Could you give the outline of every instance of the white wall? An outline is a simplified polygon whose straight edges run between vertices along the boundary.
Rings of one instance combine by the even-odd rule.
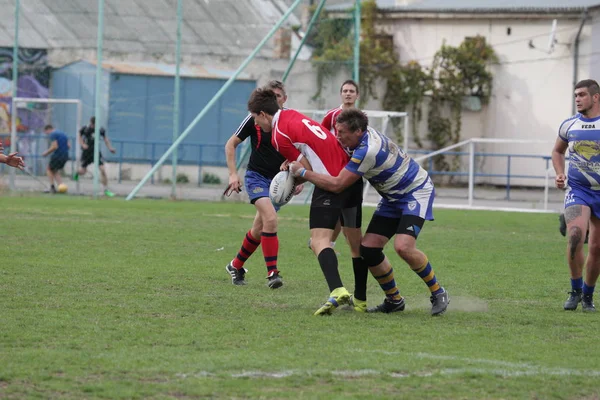
[[[434,54],[445,41],[449,45],[457,46],[468,36],[482,35],[494,49],[500,61],[499,65],[493,66],[494,86],[490,103],[480,112],[464,111],[463,116],[462,138],[482,137],[545,140],[554,142],[560,123],[571,115],[573,68],[573,43],[579,26],[580,20],[559,19],[556,37],[558,42],[552,54],[546,53],[552,20],[484,19],[400,19],[386,27],[393,35],[402,63],[415,59],[425,66],[430,66]],[[585,25],[580,40],[579,80],[592,77],[599,72],[592,73],[591,66],[600,62],[599,55],[590,58],[592,30],[600,31],[600,23],[592,21]],[[551,155],[551,144],[482,146],[477,150],[492,152]],[[529,159],[515,159],[511,165],[512,174],[543,175],[545,163]],[[485,173],[506,173],[506,158],[490,158],[485,161]],[[538,185],[543,182],[520,178],[513,183],[528,185]],[[600,52],[600,43],[596,43],[593,48]],[[536,49],[529,48],[530,39]],[[499,184],[505,180],[490,180]],[[510,26],[511,34],[506,33]],[[424,124],[419,129],[426,129]]]

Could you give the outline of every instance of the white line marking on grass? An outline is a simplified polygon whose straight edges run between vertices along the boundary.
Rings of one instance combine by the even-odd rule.
[[[105,224],[121,224],[124,222],[117,220],[113,219],[109,220],[103,219],[84,219],[72,217],[60,216],[52,216],[38,215],[36,216],[25,215],[21,216],[17,216],[19,220],[45,221],[70,222],[75,222],[79,223],[82,222],[86,223]]]
[[[283,220],[303,222],[310,220],[306,217],[289,217],[278,215],[278,220]],[[234,216],[231,214],[215,214],[203,213],[202,216],[204,217],[225,218],[230,219]],[[254,219],[256,215],[252,215],[246,214],[248,215],[235,215],[236,218],[249,219]]]
[[[458,361],[475,364],[486,364],[499,367],[505,367],[506,369],[465,368],[463,369],[442,369],[438,372],[444,374],[481,373],[495,374],[508,377],[513,376],[544,375],[551,375],[566,376],[570,375],[579,376],[600,376],[600,371],[596,370],[585,370],[566,368],[553,368],[536,365],[528,363],[518,363],[499,360],[487,359],[479,359],[464,357],[440,355],[419,352],[419,353],[394,352],[379,350],[372,350],[368,351],[360,350],[352,350],[357,352],[378,353],[389,355],[401,355],[412,356],[416,358],[454,361]]]
[[[417,371],[412,373],[404,372],[395,372],[371,370],[293,370],[275,371],[277,372],[256,370],[250,371],[244,371],[237,373],[214,373],[206,371],[201,371],[194,373],[179,373],[175,375],[180,379],[201,378],[236,378],[240,379],[251,378],[280,379],[296,376],[326,376],[331,375],[343,378],[349,378],[354,379],[364,377],[370,377],[375,376],[380,377],[387,376],[393,378],[401,379],[413,377],[428,377],[436,375],[493,375],[508,378],[516,377],[539,376],[576,376],[595,377],[600,376],[600,371],[590,370],[577,370],[562,368],[552,368],[534,367],[518,369],[486,368],[446,368],[438,370]]]
[[[289,377],[293,375],[303,375],[302,372],[290,370],[280,371],[276,372],[258,371],[244,371],[237,373],[214,373],[206,371],[202,371],[195,373],[180,373],[176,374],[177,377],[185,379],[188,378],[192,378],[215,377],[222,376],[230,378],[284,378]],[[305,374],[310,374],[310,372],[306,372]]]
[[[14,207],[7,207],[2,209],[5,213],[5,214],[9,211],[15,211],[15,214],[23,215],[30,214],[43,214],[55,216],[56,215],[61,215],[68,214],[77,215],[90,216],[94,214],[88,211],[84,211],[75,209],[65,209],[58,211],[54,209],[49,210],[49,209],[28,208],[26,211],[22,208]]]
[[[377,375],[381,374],[381,372],[376,370],[369,369],[365,369],[363,370],[355,370],[331,371],[331,374],[334,375],[344,377],[349,377],[351,378],[356,377],[373,375]]]
[[[499,360],[463,357],[447,355],[442,355],[419,352],[413,353],[376,350],[353,350],[353,352],[373,353],[396,356],[401,355],[419,359],[430,359],[435,360],[458,361],[471,364],[484,364],[490,367],[476,367],[427,369],[413,372],[389,371],[382,371],[370,369],[350,370],[293,370],[271,371],[254,370],[231,373],[217,373],[205,371],[194,373],[181,373],[176,376],[180,378],[216,378],[220,377],[233,378],[273,378],[278,379],[299,376],[331,375],[343,378],[356,378],[376,376],[387,376],[393,378],[426,377],[436,375],[494,375],[508,378],[515,377],[540,376],[573,376],[600,377],[600,370],[585,370],[560,367],[556,368],[546,367],[529,363],[513,362]]]
[[[296,374],[296,372],[292,371],[269,372],[261,371],[246,371],[241,373],[231,374],[231,377],[236,378],[285,378]]]
[[[495,369],[475,368],[459,368],[457,369],[443,369],[439,371],[440,374],[445,375],[468,374],[490,374],[505,377],[541,376],[584,376],[589,377],[596,376],[600,376],[600,371],[577,370],[558,368],[559,369],[541,368],[538,370],[534,369],[516,370]]]

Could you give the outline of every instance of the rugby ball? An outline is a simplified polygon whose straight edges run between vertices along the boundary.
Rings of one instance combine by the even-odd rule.
[[[291,199],[293,195],[296,185],[294,176],[288,171],[281,171],[272,179],[269,190],[269,195],[271,200],[273,204],[277,206],[281,206],[287,204]]]

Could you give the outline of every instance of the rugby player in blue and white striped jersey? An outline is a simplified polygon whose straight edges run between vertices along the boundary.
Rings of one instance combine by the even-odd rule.
[[[566,189],[564,206],[568,240],[567,251],[567,260],[570,271],[572,289],[564,306],[564,310],[576,310],[581,301],[583,311],[590,312],[596,311],[593,301],[593,294],[600,271],[600,182],[600,86],[595,80],[587,79],[579,82],[575,85],[574,96],[578,113],[561,124],[552,154],[553,165],[556,173],[555,183],[557,188]],[[589,226],[589,242],[587,260],[584,251],[585,234]],[[568,170],[565,175],[565,152],[569,149],[570,160]],[[583,274],[584,263],[586,272],[584,280]]]
[[[363,177],[367,179],[382,197],[361,243],[361,255],[387,296],[382,304],[367,311],[374,312],[387,312],[402,311],[405,306],[404,298],[393,298],[386,290],[387,277],[393,271],[389,261],[383,252],[384,245],[395,235],[394,247],[399,256],[415,271],[427,285],[431,293],[432,315],[442,314],[447,308],[449,301],[447,292],[439,283],[426,255],[416,248],[416,240],[426,220],[433,220],[432,206],[435,192],[433,184],[426,171],[422,168],[394,143],[390,139],[368,126],[368,116],[358,109],[349,109],[343,111],[336,119],[336,128],[338,139],[344,147],[353,150],[351,160],[341,172],[335,177],[306,170],[298,163],[292,163],[291,168],[294,174],[311,182],[317,186],[333,192],[341,192]]]

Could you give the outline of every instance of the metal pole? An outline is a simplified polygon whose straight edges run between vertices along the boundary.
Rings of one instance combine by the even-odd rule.
[[[548,210],[549,190],[549,185],[550,169],[546,167],[545,175],[544,194],[544,210]]]
[[[360,28],[361,20],[361,0],[356,0],[355,13],[354,12],[355,22],[355,27],[354,60],[354,67],[353,80],[358,83],[359,83],[360,74],[359,70],[360,66],[360,34],[361,26]]]
[[[579,50],[580,36],[584,25],[587,19],[588,14],[588,10],[589,9],[585,8],[580,20],[579,28],[574,41],[573,64],[573,84],[572,91],[577,83],[578,79],[579,57]],[[576,102],[572,101],[572,109],[571,114],[575,114],[576,109],[575,108],[575,103]]]
[[[173,143],[177,140],[180,128],[180,123],[179,119],[180,115],[180,70],[181,48],[181,36],[182,14],[182,4],[183,0],[178,0],[177,7],[177,25],[176,56],[175,84],[174,91],[173,116]],[[177,163],[177,147],[175,147],[173,151],[172,162],[172,181],[171,198],[176,198]]]
[[[156,171],[164,162],[172,152],[174,148],[178,146],[180,142],[184,140],[194,127],[208,112],[240,74],[252,60],[264,45],[274,34],[294,10],[303,0],[295,0],[278,22],[263,39],[246,59],[238,69],[221,88],[172,145],[163,155],[153,167],[127,197],[126,200],[131,200]]]
[[[307,29],[300,43],[298,48],[295,53],[282,77],[282,81],[285,82],[294,64],[310,33],[312,28],[319,16],[323,7],[324,7],[326,0],[321,0],[307,27]]]
[[[511,163],[511,155],[508,155],[507,160],[507,174],[506,193],[506,200],[510,200],[510,183]]]
[[[426,154],[422,156],[417,157],[413,157],[414,160],[419,163],[424,160],[430,158],[439,154],[441,154],[453,149],[464,145],[470,143],[474,143],[473,139],[468,139],[444,148]]]
[[[78,140],[79,134],[79,129],[81,129],[82,117],[82,105],[81,101],[78,101],[77,106],[76,128],[75,133],[75,154],[76,160],[75,164],[76,168],[76,172],[78,175],[81,164],[81,147]],[[76,193],[80,195],[80,179],[76,179]]]
[[[403,150],[408,153],[409,139],[409,128],[410,130],[409,122],[409,118],[408,114],[407,114],[404,119],[404,136],[403,141],[404,145],[403,146]]]
[[[469,171],[468,194],[468,204],[470,208],[473,204],[474,180],[475,158],[475,141],[469,141]]]
[[[99,178],[100,170],[99,172],[100,125],[102,120],[101,115],[101,102],[102,98],[101,94],[102,84],[102,55],[103,39],[104,17],[104,0],[98,0],[98,16],[97,39],[97,60],[96,71],[95,94],[95,119],[94,142],[94,167],[93,190],[93,198],[97,200],[98,194]]]
[[[15,27],[14,34],[13,57],[12,82],[12,100],[11,113],[11,141],[10,152],[17,152],[17,147],[16,130],[18,114],[18,109],[15,100],[18,96],[18,69],[19,29],[19,22],[20,0],[15,0]],[[10,173],[9,176],[9,182],[10,190],[15,190],[15,178],[16,172],[14,168],[9,168]]]
[[[384,118],[382,125],[381,132],[384,136],[388,136],[386,132],[387,132],[387,128],[389,124],[390,116],[388,115],[387,114]]]

